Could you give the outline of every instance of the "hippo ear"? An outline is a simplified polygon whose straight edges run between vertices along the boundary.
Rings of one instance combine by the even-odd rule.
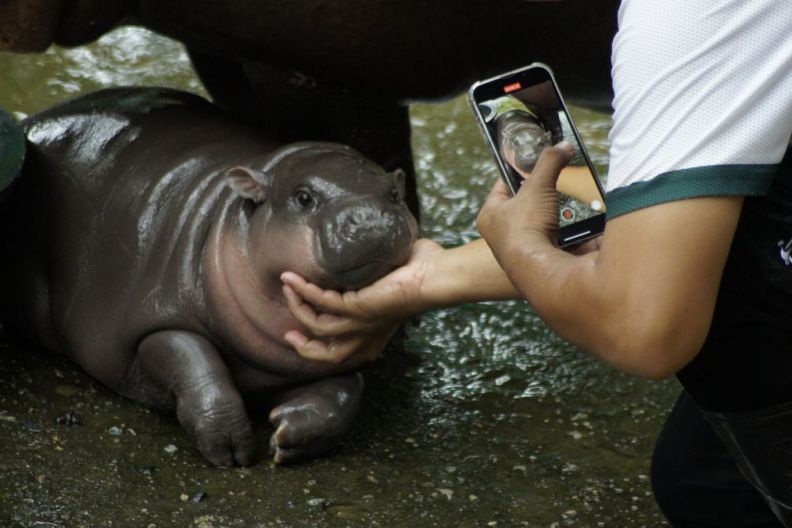
[[[239,166],[229,169],[225,174],[226,179],[228,186],[239,195],[256,203],[261,203],[266,199],[266,194],[264,186],[262,182],[262,176],[251,169],[246,167]]]
[[[403,196],[406,194],[406,177],[405,172],[401,169],[396,169],[391,173],[398,188]]]

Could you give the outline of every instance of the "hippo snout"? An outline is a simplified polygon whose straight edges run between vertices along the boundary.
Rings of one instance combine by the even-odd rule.
[[[356,289],[371,283],[408,260],[416,234],[416,223],[414,219],[404,207],[380,207],[363,203],[358,203],[338,210],[331,221],[324,224],[318,234],[319,260],[324,270],[338,286],[344,289]]]
[[[335,226],[339,231],[339,237],[346,243],[353,243],[361,237],[367,237],[373,240],[378,240],[395,226],[398,228],[400,216],[392,211],[385,211],[366,206],[358,206],[345,209],[339,215]]]

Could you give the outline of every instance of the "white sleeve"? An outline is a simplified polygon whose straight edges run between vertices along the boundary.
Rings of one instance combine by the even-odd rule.
[[[792,0],[624,0],[619,11],[619,29],[613,43],[614,123],[611,132],[611,155],[607,189],[609,193],[632,186],[632,197],[648,188],[639,184],[690,169],[703,169],[683,175],[709,178],[707,185],[661,193],[661,197],[645,197],[640,206],[704,194],[757,194],[769,184],[761,182],[762,167],[774,167],[782,158],[789,144],[792,131]],[[747,167],[741,178],[738,167]],[[718,183],[718,173],[727,175]]]

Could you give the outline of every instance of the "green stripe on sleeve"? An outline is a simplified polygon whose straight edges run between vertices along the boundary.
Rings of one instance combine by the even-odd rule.
[[[662,203],[684,199],[709,196],[753,196],[765,194],[770,187],[777,171],[778,164],[752,165],[718,165],[677,170],[661,174],[649,181],[636,182],[625,187],[616,189],[607,193],[606,200],[608,219],[643,208]]]

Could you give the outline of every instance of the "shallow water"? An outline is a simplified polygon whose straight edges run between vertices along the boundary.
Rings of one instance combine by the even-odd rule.
[[[653,440],[678,389],[676,382],[647,383],[618,374],[555,337],[524,302],[471,304],[427,314],[407,328],[370,372],[367,401],[353,431],[336,452],[321,460],[282,469],[263,459],[251,468],[222,470],[206,466],[172,417],[151,412],[112,394],[63,359],[44,354],[19,343],[7,343],[0,353],[0,512],[0,526],[181,526],[210,527],[407,526],[666,527],[652,499],[647,474]],[[203,93],[179,45],[139,29],[128,28],[112,33],[93,46],[29,56],[0,54],[0,104],[20,118],[71,96],[102,87],[127,84],[170,86]],[[497,173],[462,98],[438,105],[415,105],[412,109],[413,137],[423,214],[423,234],[447,245],[457,245],[476,237],[473,220]],[[580,131],[601,171],[606,171],[609,116],[573,109]],[[74,412],[82,424],[70,426],[55,423],[67,411]],[[259,416],[258,434],[263,447],[270,431]]]

